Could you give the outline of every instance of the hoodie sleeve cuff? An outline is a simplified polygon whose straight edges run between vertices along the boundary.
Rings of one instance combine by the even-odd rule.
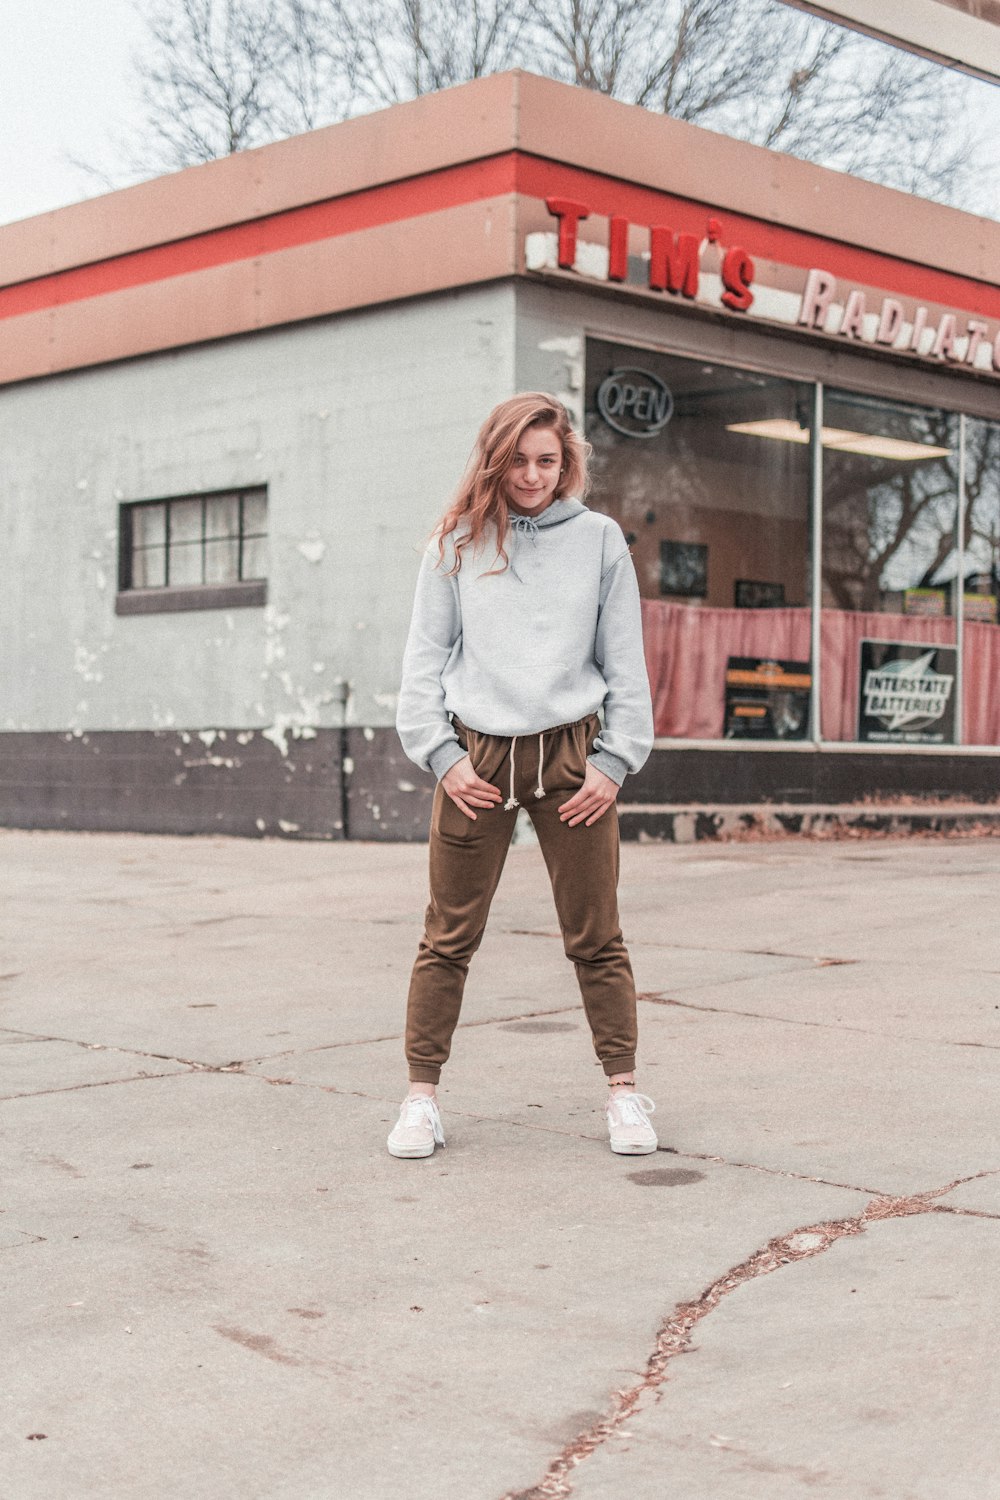
[[[621,758],[606,750],[600,750],[588,756],[589,762],[619,785],[622,785],[628,772],[628,766]]]
[[[449,769],[467,754],[455,738],[437,747],[431,754],[428,762],[431,770],[439,782]]]

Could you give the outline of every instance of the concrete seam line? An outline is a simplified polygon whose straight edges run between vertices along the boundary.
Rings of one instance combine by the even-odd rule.
[[[35,1041],[58,1042],[91,1050],[107,1050],[130,1056],[145,1057],[181,1063],[186,1067],[201,1071],[235,1072],[250,1064],[298,1055],[305,1055],[321,1051],[375,1045],[383,1042],[403,1040],[403,1032],[301,1048],[291,1048],[234,1060],[224,1064],[215,1064],[178,1055],[154,1053],[117,1044],[95,1043],[79,1039],[0,1027],[0,1036],[7,1034]],[[457,1029],[466,1029],[566,1013],[583,1009],[577,1001],[563,1006],[508,1016],[490,1017],[458,1023]]]
[[[893,1195],[879,1189],[832,1180],[749,1162],[736,1161],[709,1153],[683,1152],[671,1147],[659,1146],[658,1153],[674,1155],[678,1160],[710,1162],[738,1170],[754,1171],[791,1180],[826,1186],[860,1194],[879,1201],[893,1199]],[[343,1098],[356,1098],[383,1105],[394,1105],[395,1097],[373,1095],[362,1090],[344,1090],[335,1086],[287,1077],[273,1077],[263,1073],[248,1073],[232,1067],[239,1076],[276,1086],[287,1086],[309,1088]],[[602,1141],[603,1135],[590,1135],[528,1120],[516,1120],[460,1109],[449,1105],[449,1113],[457,1118],[497,1124],[547,1134],[555,1134],[577,1140]],[[931,1196],[942,1194],[962,1184],[1000,1173],[999,1167],[971,1174],[935,1191]],[[942,1205],[936,1211],[972,1216],[1000,1219],[1000,1215]],[[184,1077],[182,1073],[163,1076]]]
[[[36,1098],[58,1093],[105,1087],[164,1078],[179,1077],[185,1076],[183,1072],[171,1073],[141,1073],[126,1078],[102,1080],[8,1095],[0,1095],[0,1103],[11,1102],[21,1099]]]
[[[722,1274],[694,1301],[679,1303],[661,1325],[641,1379],[634,1386],[614,1391],[609,1412],[563,1447],[539,1483],[523,1491],[506,1491],[500,1500],[567,1500],[573,1489],[570,1477],[573,1470],[611,1437],[630,1419],[638,1414],[643,1397],[667,1381],[669,1363],[678,1356],[691,1352],[694,1327],[727,1296],[748,1282],[781,1269],[785,1265],[821,1255],[840,1239],[864,1233],[870,1223],[920,1214],[952,1211],[931,1201],[971,1178],[959,1178],[943,1187],[908,1196],[881,1195],[871,1200],[859,1216],[810,1224],[774,1237],[750,1257]],[[817,1243],[802,1243],[808,1236]]]
[[[826,967],[855,965],[861,963],[862,959],[791,953],[779,950],[744,948],[730,948],[663,941],[641,938],[631,938],[628,946],[638,948],[648,947],[691,952],[724,953],[736,956],[764,956],[796,960],[806,966]],[[519,935],[559,939],[562,933],[541,929],[518,929],[499,926],[494,930],[507,935]],[[734,981],[720,981],[726,983]]]
[[[921,1042],[934,1046],[940,1046],[1000,1050],[1000,1044],[923,1037],[907,1033],[886,1032],[854,1026],[747,1011],[728,1007],[709,1006],[668,996],[665,991],[655,992],[637,992],[637,999],[649,1003],[687,1009],[705,1013],[754,1019],[780,1024],[825,1029],[876,1037],[887,1037],[892,1040]]]

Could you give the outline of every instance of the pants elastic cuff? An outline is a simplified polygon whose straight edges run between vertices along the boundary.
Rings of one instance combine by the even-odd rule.
[[[409,1065],[409,1081],[425,1083],[436,1085],[440,1079],[441,1068],[431,1065]]]
[[[634,1071],[636,1066],[635,1054],[628,1054],[613,1058],[602,1059],[601,1064],[605,1073],[608,1077],[621,1073],[626,1073]]]

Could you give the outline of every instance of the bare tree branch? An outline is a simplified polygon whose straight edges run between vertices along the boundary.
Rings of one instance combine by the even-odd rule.
[[[992,153],[978,129],[970,103],[975,82],[772,0],[397,0],[134,0],[148,18],[149,46],[137,63],[146,121],[139,148],[128,152],[130,170],[161,171],[192,164],[517,65],[721,132],[918,194],[968,207],[995,173]]]

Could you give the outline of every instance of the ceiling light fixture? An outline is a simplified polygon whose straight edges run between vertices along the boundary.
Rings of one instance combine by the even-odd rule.
[[[877,458],[907,462],[950,456],[952,449],[883,436],[833,428],[824,427],[821,433],[823,448]],[[795,420],[775,418],[764,420],[726,425],[729,431],[805,445],[810,441],[810,429],[801,427]]]

